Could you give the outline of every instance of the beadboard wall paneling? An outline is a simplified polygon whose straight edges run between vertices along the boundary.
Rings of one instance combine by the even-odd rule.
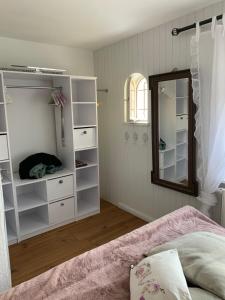
[[[190,31],[183,33],[178,37],[172,37],[171,32],[172,28],[187,25],[196,21],[207,18],[225,11],[225,1],[218,4],[208,7],[190,15],[178,19],[145,32],[141,33],[112,45],[95,51],[94,56],[94,63],[95,73],[98,78],[98,88],[108,88],[110,93],[98,93],[99,109],[100,157],[101,191],[101,197],[118,205],[129,208],[138,213],[147,216],[151,219],[157,218],[169,212],[185,205],[192,205],[198,208],[199,204],[196,198],[155,185],[151,184],[150,175],[152,169],[151,136],[151,126],[143,126],[127,125],[123,123],[123,91],[125,81],[129,74],[136,72],[140,72],[147,77],[152,74],[168,72],[175,68],[182,69],[190,67],[190,53],[189,48],[190,38],[194,31]],[[148,142],[144,144],[143,137],[144,132],[148,134]],[[129,134],[129,138],[126,142],[125,135],[127,131]],[[136,134],[139,136],[136,142],[133,137]]]

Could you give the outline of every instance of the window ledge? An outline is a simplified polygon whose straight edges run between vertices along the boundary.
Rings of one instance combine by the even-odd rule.
[[[150,126],[150,123],[148,122],[126,122],[122,123],[125,125],[140,126],[146,126],[146,127]]]

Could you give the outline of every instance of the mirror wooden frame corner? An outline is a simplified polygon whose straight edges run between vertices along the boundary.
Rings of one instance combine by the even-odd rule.
[[[152,160],[153,168],[151,174],[151,181],[152,183],[190,195],[197,196],[198,194],[198,184],[196,180],[196,144],[194,135],[195,127],[195,117],[196,107],[193,101],[192,80],[190,69],[185,70],[177,71],[149,76],[149,89],[151,92],[151,103],[152,125]],[[183,185],[175,182],[164,180],[166,179],[160,179],[159,158],[159,123],[158,110],[159,106],[158,99],[158,86],[159,82],[173,80],[181,79],[184,78],[188,78],[188,140],[188,180],[187,185]]]

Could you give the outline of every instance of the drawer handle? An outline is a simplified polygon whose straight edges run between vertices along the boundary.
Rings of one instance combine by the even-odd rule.
[[[86,130],[81,133],[83,134],[87,134],[87,131]]]
[[[59,183],[62,184],[63,182],[62,178],[60,181],[59,179]]]
[[[64,203],[61,203],[60,206],[64,206]]]

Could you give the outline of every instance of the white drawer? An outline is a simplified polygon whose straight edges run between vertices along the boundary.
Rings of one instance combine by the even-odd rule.
[[[92,128],[86,128],[78,129],[74,129],[73,135],[74,139],[75,150],[84,148],[95,147],[96,145],[96,128]]]
[[[69,199],[62,200],[55,202],[49,204],[49,222],[51,225],[54,224],[62,223],[63,222],[74,218],[75,214],[74,209],[74,198],[67,198]]]
[[[59,199],[64,198],[71,196],[73,196],[74,192],[74,186],[73,179],[73,175],[70,175],[66,176],[53,179],[48,180],[47,183],[47,197],[48,201],[51,201]]]
[[[188,116],[186,115],[179,115],[181,116],[177,116],[176,119],[176,130],[179,130],[188,129]]]
[[[0,135],[0,160],[4,160],[9,159],[8,150],[7,140],[7,136],[5,135]]]

